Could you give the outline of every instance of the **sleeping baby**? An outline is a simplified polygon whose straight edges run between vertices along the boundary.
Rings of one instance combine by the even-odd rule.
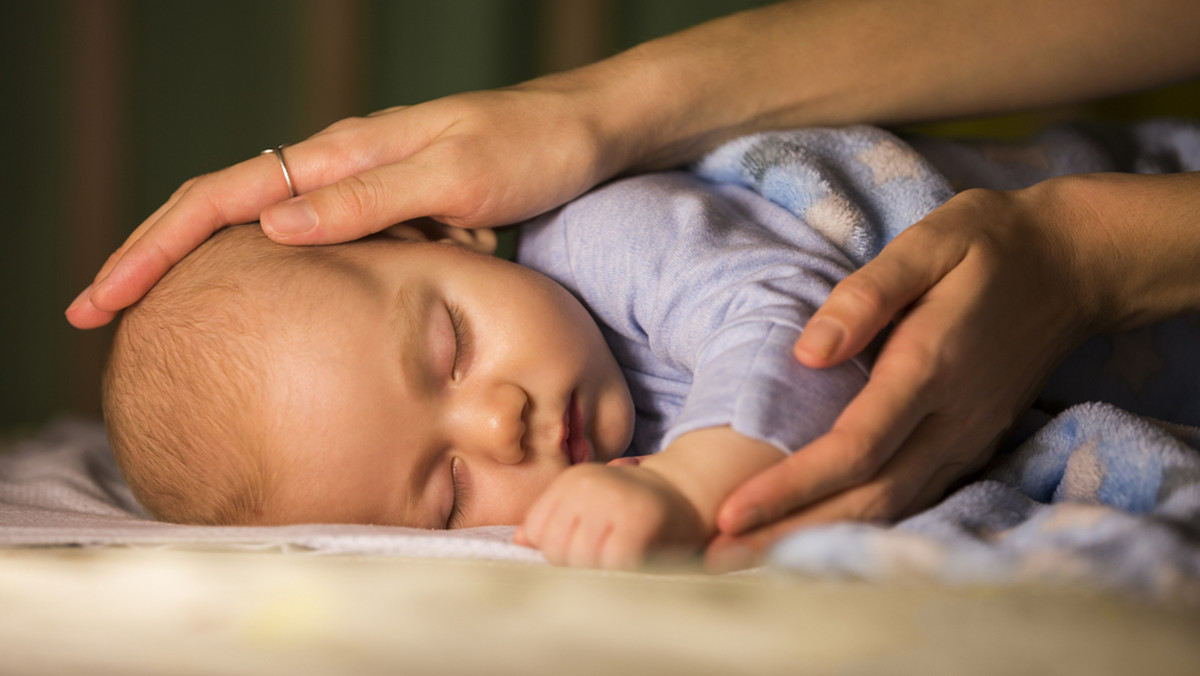
[[[227,227],[182,261],[121,319],[104,381],[105,418],[114,452],[135,496],[157,519],[204,524],[367,523],[429,528],[518,525],[517,541],[537,547],[554,563],[609,567],[637,566],[652,550],[695,551],[715,533],[714,516],[723,498],[742,481],[824,432],[867,378],[860,361],[817,372],[797,364],[791,350],[808,317],[854,264],[828,238],[753,190],[676,172],[618,180],[521,227],[516,263],[490,256],[487,232],[457,231],[429,221],[398,226],[385,236],[334,246],[299,248],[274,244],[254,226]]]
[[[892,237],[954,194],[948,179],[912,147],[880,129],[787,131],[739,139],[717,150],[692,171],[618,179],[520,227],[516,263],[494,257],[487,231],[459,231],[431,222],[408,223],[372,239],[332,246],[301,248],[276,245],[253,226],[227,227],[190,255],[121,318],[104,382],[105,417],[115,456],[137,499],[160,520],[201,524],[367,523],[429,528],[517,525],[516,542],[536,547],[553,563],[616,568],[636,566],[656,551],[695,552],[715,533],[716,508],[738,484],[825,432],[867,379],[870,355],[818,372],[794,360],[792,345],[832,287]],[[924,152],[962,175],[1032,183],[1073,167],[1026,161],[1039,151],[1005,154],[1019,160],[1006,169],[979,150],[928,144]]]

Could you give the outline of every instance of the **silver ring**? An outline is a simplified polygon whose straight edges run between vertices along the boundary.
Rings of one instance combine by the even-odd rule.
[[[277,158],[285,180],[290,197],[296,197],[296,193],[290,173],[284,159],[282,151],[287,145],[282,143],[274,148],[269,148],[264,150],[259,154],[263,155],[272,154]]]

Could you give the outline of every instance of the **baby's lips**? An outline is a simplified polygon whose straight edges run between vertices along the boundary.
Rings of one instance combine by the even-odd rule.
[[[644,456],[630,456],[626,457],[624,456],[613,459],[606,464],[612,466],[635,466],[640,464]]]

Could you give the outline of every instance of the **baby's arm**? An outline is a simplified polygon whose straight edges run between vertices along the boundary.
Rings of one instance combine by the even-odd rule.
[[[725,497],[752,475],[786,457],[779,449],[723,426],[700,429],[680,436],[660,453],[643,458],[639,465],[578,465],[563,473],[532,506],[515,538],[518,543],[537,547],[552,564],[608,568],[634,568],[641,564],[652,550],[689,555],[694,553],[716,533],[715,515]]]

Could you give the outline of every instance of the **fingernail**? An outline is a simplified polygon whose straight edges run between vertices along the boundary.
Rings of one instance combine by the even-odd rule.
[[[765,519],[763,511],[758,507],[749,507],[737,514],[733,520],[733,533],[742,533],[755,528],[762,524]]]
[[[71,302],[66,311],[70,312],[85,304],[90,296],[94,286],[94,283],[88,286]]]
[[[301,196],[282,203],[267,210],[263,215],[263,226],[276,233],[286,235],[295,235],[304,233],[314,228],[317,223],[317,215],[309,201]]]
[[[836,352],[842,340],[842,331],[839,325],[830,320],[819,317],[808,322],[800,336],[797,348],[811,355],[823,359],[828,359]]]

